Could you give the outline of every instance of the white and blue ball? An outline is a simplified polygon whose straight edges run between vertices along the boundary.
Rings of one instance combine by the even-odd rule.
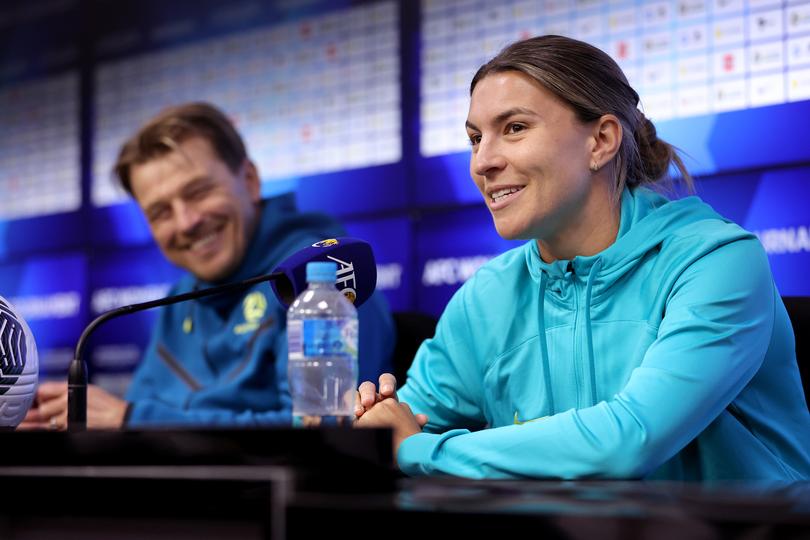
[[[7,300],[0,296],[0,428],[14,428],[22,421],[34,400],[38,379],[38,356],[33,334],[24,320]]]

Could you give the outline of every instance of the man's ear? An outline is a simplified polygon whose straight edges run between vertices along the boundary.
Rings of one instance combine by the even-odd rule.
[[[592,132],[593,144],[591,151],[591,163],[596,165],[597,169],[601,167],[612,160],[618,151],[621,145],[623,134],[623,130],[620,122],[616,116],[612,114],[605,114],[595,121],[594,127]]]
[[[254,163],[250,160],[246,158],[244,165],[244,176],[251,199],[254,203],[258,203],[261,199],[261,180],[259,176],[258,170]]]

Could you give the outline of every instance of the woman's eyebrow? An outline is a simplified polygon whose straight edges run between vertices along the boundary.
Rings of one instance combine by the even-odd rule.
[[[536,113],[530,109],[523,107],[514,107],[504,111],[500,113],[494,118],[493,123],[495,124],[499,124],[503,122],[509,118],[513,116],[521,114],[530,115],[536,115]],[[473,124],[468,119],[465,123],[466,127],[477,131],[479,129]]]

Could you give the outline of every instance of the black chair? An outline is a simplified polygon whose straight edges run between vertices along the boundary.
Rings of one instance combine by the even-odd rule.
[[[786,308],[791,321],[795,337],[796,345],[796,354],[806,399],[810,407],[810,351],[808,351],[808,344],[805,332],[810,331],[810,297],[783,297],[782,299]]]
[[[438,320],[431,315],[419,312],[394,312],[393,316],[397,335],[393,358],[393,367],[398,386],[402,386],[406,379],[406,374],[419,347],[425,339],[433,338]]]

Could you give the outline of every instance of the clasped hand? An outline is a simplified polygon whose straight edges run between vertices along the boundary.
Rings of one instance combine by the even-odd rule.
[[[399,402],[396,395],[396,379],[392,374],[386,373],[379,377],[379,393],[373,382],[365,381],[359,386],[355,410],[355,427],[390,427],[393,431],[393,450],[395,461],[399,445],[407,438],[422,431],[422,427],[427,423],[428,417],[423,414],[413,414],[408,404]]]

